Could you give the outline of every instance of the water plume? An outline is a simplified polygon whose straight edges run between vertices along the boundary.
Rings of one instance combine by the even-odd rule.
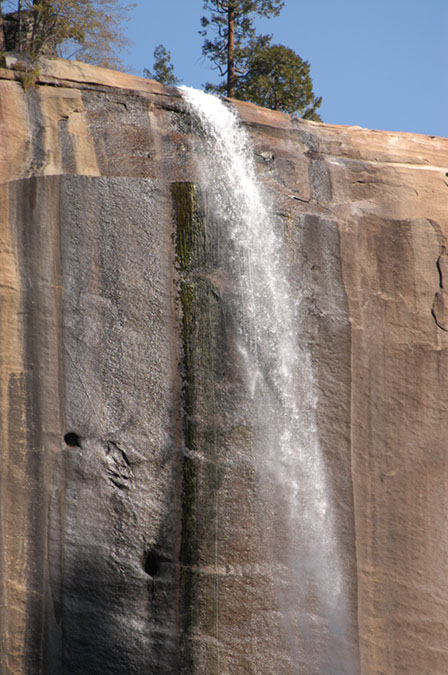
[[[231,105],[197,90],[181,87],[182,93],[192,115],[200,124],[202,149],[197,153],[201,158],[200,172],[201,188],[226,241],[228,274],[237,290],[232,309],[238,351],[244,366],[247,392],[257,420],[256,453],[258,466],[277,487],[287,511],[284,524],[288,551],[283,550],[280,577],[276,594],[294,664],[303,663],[307,651],[313,652],[313,664],[308,672],[350,675],[355,672],[348,645],[349,623],[344,575],[331,505],[331,491],[320,447],[316,418],[317,399],[311,359],[301,328],[302,298],[292,294],[287,281],[284,245],[280,224],[275,218],[267,193],[256,176],[250,139]],[[319,649],[312,644],[318,631]]]

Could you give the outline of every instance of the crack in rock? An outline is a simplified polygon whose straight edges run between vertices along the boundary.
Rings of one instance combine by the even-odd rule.
[[[117,487],[121,489],[131,488],[133,478],[133,474],[131,465],[126,454],[117,444],[112,441],[108,441],[106,452],[105,451],[107,466],[106,473],[110,481]]]
[[[448,254],[444,246],[442,252],[436,262],[439,278],[439,289],[435,294],[431,312],[436,324],[441,330],[448,331],[448,303],[447,292],[444,286],[444,280],[448,279]]]

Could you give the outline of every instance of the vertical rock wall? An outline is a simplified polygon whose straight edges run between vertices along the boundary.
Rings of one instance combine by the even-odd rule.
[[[1,671],[7,673],[184,673],[331,672],[331,654],[325,654],[326,632],[289,636],[279,604],[279,570],[272,565],[274,548],[278,559],[283,537],[281,496],[260,481],[252,445],[253,421],[244,393],[226,309],[233,283],[226,277],[220,236],[198,186],[191,122],[176,91],[146,80],[61,61],[43,62],[40,82],[25,95],[12,70],[0,70],[0,284],[1,568],[0,595]],[[445,462],[446,358],[445,315],[448,141],[440,139],[307,123],[245,104],[237,106],[252,136],[260,177],[273,196],[287,246],[286,266],[293,286],[306,295],[302,332],[310,347],[318,386],[319,433],[331,484],[340,549],[347,570],[349,634],[346,650],[359,672],[443,673],[447,672],[445,579],[447,575],[444,528],[448,476]]]

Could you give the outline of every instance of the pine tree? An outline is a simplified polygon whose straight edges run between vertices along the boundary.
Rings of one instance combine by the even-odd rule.
[[[167,51],[163,44],[159,44],[155,49],[153,55],[154,57],[153,72],[145,68],[144,73],[145,77],[155,80],[163,84],[170,85],[175,85],[180,83],[180,81],[174,74],[174,67],[171,61],[171,53]]]
[[[204,0],[203,9],[209,13],[201,19],[202,29],[199,33],[205,38],[202,49],[202,54],[211,60],[222,76],[226,76],[226,92],[229,97],[234,97],[237,79],[245,73],[247,59],[250,55],[249,44],[255,37],[254,16],[273,17],[279,14],[284,4],[284,0]],[[207,37],[211,30],[217,34],[211,39]]]
[[[237,81],[235,91],[236,98],[249,101],[272,109],[290,113],[295,113],[303,118],[318,121],[322,121],[317,112],[323,99],[314,95],[309,62],[304,60],[291,49],[279,44],[259,44],[257,49],[256,45],[247,61],[247,73]]]

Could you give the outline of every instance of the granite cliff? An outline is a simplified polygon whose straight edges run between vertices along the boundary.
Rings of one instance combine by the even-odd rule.
[[[141,78],[59,60],[43,60],[35,85],[24,91],[14,55],[6,55],[8,68],[0,70],[0,301],[1,553],[0,616],[2,673],[331,673],[333,654],[326,651],[327,629],[317,618],[312,636],[291,636],[278,603],[277,586],[286,584],[283,497],[269,480],[261,486],[252,450],[253,424],[239,376],[239,364],[224,307],[232,288],[219,260],[219,235],[202,197],[194,146],[197,130],[178,91]],[[445,419],[448,406],[448,316],[445,298],[448,275],[448,139],[310,123],[244,103],[233,102],[252,139],[260,179],[274,201],[287,251],[285,266],[292,286],[305,295],[304,340],[309,344],[318,391],[317,414],[320,441],[330,482],[339,547],[346,571],[348,636],[344,649],[359,673],[446,673],[448,669],[447,612],[448,541],[444,535],[448,498]],[[302,611],[313,612],[313,598]]]

